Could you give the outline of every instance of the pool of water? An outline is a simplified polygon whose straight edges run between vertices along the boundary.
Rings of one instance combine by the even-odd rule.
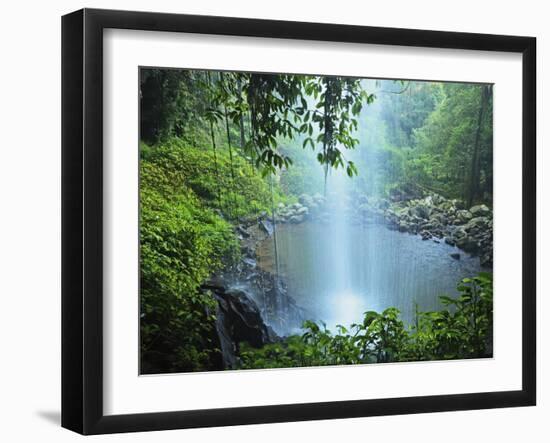
[[[343,228],[336,225],[309,222],[295,225],[289,224],[277,226],[277,245],[280,276],[288,286],[288,292],[314,320],[324,321],[330,329],[337,324],[347,325],[361,320],[366,310],[380,311],[393,306],[399,308],[406,323],[414,322],[416,303],[420,310],[435,310],[441,308],[438,296],[443,295],[457,295],[456,286],[461,278],[474,275],[481,270],[478,257],[471,257],[462,251],[443,242],[437,243],[432,240],[423,241],[420,236],[391,230],[382,225],[347,225]],[[260,245],[257,251],[258,265],[264,269],[274,272],[274,241],[270,237]],[[460,259],[451,258],[451,253],[460,253]]]

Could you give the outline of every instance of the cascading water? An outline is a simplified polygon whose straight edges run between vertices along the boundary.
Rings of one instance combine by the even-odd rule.
[[[369,220],[357,214],[366,199],[375,202],[384,198],[386,184],[395,180],[384,161],[370,154],[371,147],[384,143],[384,136],[379,127],[370,123],[381,110],[372,105],[362,119],[359,135],[365,145],[352,152],[346,152],[346,157],[358,164],[362,160],[358,177],[349,178],[343,169],[329,169],[322,213],[312,211],[304,222],[277,223],[275,236],[261,243],[256,252],[259,268],[274,274],[285,286],[288,294],[304,310],[307,318],[326,323],[329,329],[341,324],[347,327],[352,323],[362,321],[364,311],[371,310],[380,312],[389,307],[398,307],[404,321],[409,324],[414,323],[417,309],[424,311],[441,309],[439,295],[457,295],[456,285],[463,277],[477,274],[481,270],[478,257],[472,257],[438,239],[423,241],[421,236],[390,229],[384,220]],[[285,318],[288,312],[283,305],[278,304],[278,313],[266,320],[281,334],[295,333],[302,326]],[[301,173],[310,176],[324,172],[312,154],[309,172]],[[316,192],[324,192],[321,183]],[[460,261],[452,257],[460,254]],[[287,321],[273,322],[274,318]]]
[[[371,217],[362,212],[362,206],[375,207],[383,213],[388,207],[388,187],[400,179],[385,157],[379,155],[381,146],[389,146],[386,130],[381,118],[384,108],[376,102],[364,108],[360,117],[357,136],[361,144],[356,150],[344,152],[347,159],[358,165],[359,175],[350,179],[343,169],[328,168],[325,174],[313,151],[302,155],[302,140],[296,140],[293,156],[301,155],[300,186],[304,187],[306,178],[313,182],[306,197],[316,201],[302,203],[310,209],[306,217],[287,214],[284,223],[278,223],[273,219],[274,233],[256,248],[257,267],[275,277],[273,287],[267,297],[272,310],[264,309],[266,321],[281,335],[299,332],[301,324],[297,316],[290,320],[289,299],[304,310],[305,318],[324,323],[332,330],[338,323],[347,327],[352,323],[361,322],[365,311],[370,310],[380,312],[389,307],[398,307],[404,322],[414,324],[417,310],[426,311],[441,309],[439,295],[457,295],[456,286],[463,277],[475,275],[481,270],[479,257],[473,257],[437,238],[423,240],[421,236],[392,229],[383,216]],[[364,82],[365,89],[372,90],[376,82]],[[384,207],[376,206],[381,202],[386,202]],[[325,175],[326,181],[317,180]]]
[[[350,253],[353,246],[353,240],[349,226],[349,179],[343,170],[330,171],[326,178],[326,185],[330,190],[325,196],[330,218],[326,222],[329,228],[327,235],[316,237],[311,240],[325,245],[321,247],[326,250],[327,261],[321,265],[325,269],[318,269],[318,274],[326,277],[321,278],[322,285],[318,290],[327,295],[325,303],[329,304],[331,313],[323,321],[329,324],[336,323],[348,324],[356,319],[355,313],[363,307],[360,299],[355,292],[352,280],[352,257]]]

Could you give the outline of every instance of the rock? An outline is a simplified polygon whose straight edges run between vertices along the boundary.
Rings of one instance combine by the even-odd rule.
[[[263,219],[259,221],[259,225],[262,230],[270,236],[273,234],[274,227],[271,221],[267,219]]]
[[[258,265],[257,264],[256,260],[250,257],[244,257],[242,261],[251,268],[253,269],[254,268]]]
[[[466,223],[473,218],[471,211],[466,210],[457,210],[456,213],[456,217],[460,223]]]
[[[278,339],[273,330],[266,325],[261,316],[259,308],[246,292],[238,289],[227,290],[219,289],[213,293],[218,305],[216,312],[216,328],[223,360],[224,368],[236,368],[239,345],[242,342],[246,342],[253,347],[259,348]]]
[[[462,227],[457,229],[453,232],[453,238],[456,243],[459,239],[460,239],[467,236],[467,234]]]
[[[244,238],[248,238],[250,237],[250,233],[242,226],[240,225],[236,227],[236,231]]]
[[[409,226],[404,222],[400,222],[398,226],[398,230],[401,232],[407,232],[409,228]]]
[[[477,252],[479,248],[479,244],[478,243],[473,237],[466,235],[466,236],[459,238],[456,242],[456,246],[466,251],[467,252],[473,253]]]
[[[430,232],[426,231],[421,231],[420,234],[422,238],[422,240],[429,240],[432,236]]]
[[[423,204],[419,204],[410,208],[409,209],[409,213],[410,215],[418,217],[422,219],[429,219],[430,215],[431,215],[432,209],[430,206]]]
[[[433,194],[432,197],[432,201],[434,205],[438,206],[445,202],[445,198],[438,194]]]
[[[306,215],[310,212],[309,211],[308,207],[302,206],[297,210],[295,211],[296,215]]]
[[[492,253],[485,253],[487,254],[483,254],[480,258],[480,265],[483,267],[492,267],[493,265],[493,260]]]
[[[325,203],[325,197],[322,195],[318,193],[317,193],[313,195],[313,200],[319,205],[321,205]]]
[[[303,194],[299,196],[299,201],[302,205],[307,206],[309,206],[314,203],[314,198],[307,194]]]
[[[451,238],[449,237],[445,237],[444,240],[445,243],[449,245],[453,246],[455,245],[455,241]]]
[[[468,223],[468,225],[473,226],[479,227],[483,227],[487,226],[489,221],[488,218],[480,216],[481,217],[476,217],[471,219]]]
[[[390,202],[386,199],[380,199],[379,201],[378,199],[377,206],[378,208],[384,210],[388,209],[390,205]]]
[[[451,253],[450,255],[453,259],[458,260],[460,260],[461,256],[459,253]]]
[[[474,217],[485,216],[489,215],[491,211],[490,210],[487,206],[482,204],[483,205],[476,205],[469,209],[471,213]]]
[[[446,225],[447,223],[447,218],[442,214],[435,214],[430,218],[430,222],[433,224],[437,223],[441,225]]]
[[[301,223],[304,221],[304,216],[302,215],[294,215],[289,218],[289,222],[292,223],[296,224]]]

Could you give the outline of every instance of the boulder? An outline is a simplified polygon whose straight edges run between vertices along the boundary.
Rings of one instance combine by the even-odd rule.
[[[479,247],[479,245],[477,241],[473,237],[466,235],[466,236],[459,238],[456,242],[456,246],[466,251],[467,252],[474,253],[478,251]]]
[[[461,257],[460,253],[451,253],[450,255],[453,259],[458,260],[460,260]]]
[[[432,197],[432,201],[434,205],[438,206],[445,202],[446,201],[445,198],[438,194],[433,194]]]
[[[471,211],[466,210],[457,210],[456,213],[456,217],[460,223],[466,223],[473,218]]]
[[[294,215],[290,217],[288,221],[291,223],[295,224],[302,223],[304,220],[304,215]]]
[[[314,198],[307,194],[303,194],[299,196],[299,201],[302,205],[307,206],[309,206],[313,204],[314,202]]]
[[[242,236],[242,238],[248,238],[250,237],[250,233],[241,225],[238,225],[236,228],[236,232]]]
[[[444,239],[445,243],[450,245],[453,246],[455,245],[455,241],[451,238],[449,237],[445,237]]]
[[[481,205],[477,205],[470,208],[470,211],[473,217],[485,216],[489,215],[491,211],[490,210],[486,205],[482,204]]]
[[[430,215],[431,215],[432,209],[431,207],[425,204],[419,204],[409,208],[409,214],[413,216],[415,216],[422,219],[429,219]]]
[[[259,225],[262,230],[267,234],[270,236],[273,234],[274,227],[271,221],[267,219],[262,219],[259,221]]]
[[[224,368],[236,368],[239,345],[242,342],[247,342],[250,346],[258,348],[266,344],[275,342],[278,338],[271,328],[268,327],[263,320],[258,307],[245,291],[235,289],[225,290],[222,288],[217,288],[213,294],[218,303],[216,311],[216,328],[223,361]]]

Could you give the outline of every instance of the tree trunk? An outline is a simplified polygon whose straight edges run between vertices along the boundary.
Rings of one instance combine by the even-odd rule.
[[[471,162],[470,176],[467,195],[467,206],[471,207],[475,199],[479,193],[480,169],[480,143],[482,127],[485,113],[488,105],[490,88],[489,84],[481,86],[480,103],[477,126],[474,145]]]

